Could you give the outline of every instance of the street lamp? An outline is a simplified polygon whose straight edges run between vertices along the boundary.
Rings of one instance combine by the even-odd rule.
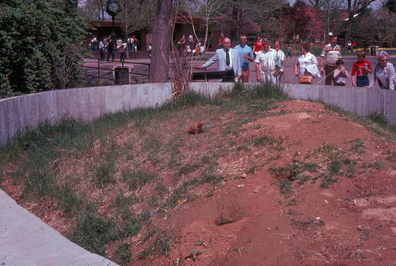
[[[353,15],[352,18],[357,18],[355,17],[359,16],[359,13],[357,13]],[[349,21],[350,18],[349,17],[345,19],[345,21]]]
[[[108,0],[106,6],[106,11],[112,18],[112,36],[115,36],[115,32],[114,27],[115,17],[120,11],[120,6],[118,0]]]

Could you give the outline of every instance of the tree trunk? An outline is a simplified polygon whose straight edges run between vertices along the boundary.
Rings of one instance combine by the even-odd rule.
[[[344,45],[345,45],[346,48],[348,43],[351,39],[351,33],[352,25],[352,21],[350,18],[347,22],[347,27],[345,39],[344,41],[345,41]]]
[[[156,16],[153,29],[153,38],[152,47],[153,45],[150,67],[150,82],[156,83],[169,81],[169,59],[171,52],[172,33],[174,25],[173,24],[173,0],[157,0],[157,7]]]
[[[207,16],[205,26],[205,34],[203,46],[204,48],[204,52],[202,53],[206,53],[208,47],[206,47],[210,45],[208,45],[208,41],[209,25],[209,19]]]

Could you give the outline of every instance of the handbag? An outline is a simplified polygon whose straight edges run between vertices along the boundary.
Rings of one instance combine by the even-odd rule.
[[[303,75],[305,76],[301,76],[299,79],[299,83],[302,84],[312,84],[313,80],[313,77],[310,75]]]

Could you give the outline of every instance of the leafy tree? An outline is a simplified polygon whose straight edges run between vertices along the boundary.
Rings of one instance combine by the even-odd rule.
[[[359,42],[363,47],[367,47],[370,45],[376,44],[382,47],[387,46],[392,48],[395,41],[396,32],[396,28],[394,26],[396,23],[396,14],[392,12],[386,8],[383,8],[374,10],[366,17],[354,25],[354,29],[352,37],[358,33],[362,36],[357,36]]]
[[[376,1],[377,0],[346,0],[342,1],[344,2],[346,1],[345,5],[347,6],[348,16],[346,31],[345,40],[345,46],[347,43],[351,38],[352,30],[352,26],[354,18],[359,15],[360,15],[361,18],[362,13],[367,13],[369,7],[372,3]]]
[[[94,19],[105,20],[106,14],[106,1],[108,0],[86,0],[81,7],[82,13],[85,16],[89,19]]]
[[[341,9],[342,1],[338,0],[305,0],[305,3],[312,7],[318,18],[325,26],[323,30],[323,38],[325,42],[330,31],[338,35],[338,31],[343,21],[340,21]]]
[[[156,4],[155,0],[148,0],[144,1],[140,0],[119,0],[121,11],[117,16],[117,20],[118,19],[122,21],[123,29],[126,39],[133,31],[148,30],[152,28],[155,14]]]
[[[84,24],[75,12],[75,8],[68,5],[66,0],[35,0],[28,3],[23,0],[9,0],[0,4],[0,59],[0,98],[26,93],[30,93],[72,86],[79,74],[78,62],[81,58],[82,50],[82,43],[85,33]]]
[[[236,4],[237,10],[243,11],[235,15],[234,11],[234,18],[236,18],[237,23],[241,23],[241,25],[252,22],[257,23],[260,27],[263,35],[270,38],[279,38],[281,30],[281,8],[285,5],[287,1],[283,0],[244,0],[240,1],[240,5],[238,6],[238,0],[231,0]]]
[[[178,15],[185,22],[191,25],[193,34],[196,40],[200,39],[203,43],[202,44],[205,48],[205,52],[208,45],[210,36],[209,37],[209,33],[211,29],[215,23],[215,18],[221,15],[221,11],[224,1],[218,0],[184,0],[183,2],[179,1],[177,8],[177,11],[180,11]],[[193,16],[197,16],[201,18],[204,23],[204,36],[198,36],[196,25],[195,25],[193,20]]]
[[[279,18],[281,7],[285,4],[285,0],[184,0],[184,9],[182,10],[186,12],[184,18],[187,23],[192,24],[192,16],[200,16],[205,22],[205,39],[207,39],[207,30],[216,23],[216,18],[221,17],[225,18],[221,23],[226,24],[231,30],[231,38],[235,40],[239,38],[239,34],[248,26],[253,22],[260,26],[264,35],[271,37],[278,37],[280,27]]]
[[[222,0],[222,8],[223,6],[222,14],[231,21],[227,23],[231,29],[231,35],[232,39],[238,39],[244,28],[251,26],[251,23],[256,23],[261,29],[263,35],[267,37],[274,38],[279,37],[279,31],[281,26],[279,18],[280,20],[281,7],[285,5],[286,1],[284,0]]]
[[[313,41],[320,38],[322,32],[323,26],[323,22],[319,19],[318,14],[312,7],[302,1],[298,1],[292,6],[285,6],[282,10],[282,18],[281,23],[286,26],[282,28],[284,36],[288,36],[293,39],[299,36],[301,40],[307,41],[308,40]]]
[[[125,40],[132,33],[136,31],[143,30],[151,30],[153,25],[154,18],[156,7],[156,0],[119,0],[120,8],[121,8],[120,12],[117,16],[116,19],[121,21]],[[110,19],[106,12],[106,4],[107,0],[86,0],[81,8],[82,14],[89,19],[97,19],[101,20]]]
[[[377,28],[377,36],[376,36],[379,41],[379,46],[384,46],[384,44],[386,44],[390,47],[394,47],[396,36],[396,16],[395,11],[391,12],[385,8],[382,9],[377,11],[375,16],[376,20]]]

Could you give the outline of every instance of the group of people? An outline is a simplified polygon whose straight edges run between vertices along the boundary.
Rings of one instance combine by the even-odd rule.
[[[226,71],[226,76],[228,81],[235,79],[240,80],[243,82],[249,82],[250,70],[249,63],[253,61],[256,65],[256,80],[259,82],[269,82],[275,84],[279,84],[284,71],[284,63],[286,59],[285,53],[280,49],[281,45],[279,41],[274,42],[274,48],[271,48],[270,42],[266,38],[261,38],[256,41],[253,49],[247,45],[247,38],[245,34],[240,34],[240,44],[231,49],[231,39],[225,36],[221,43],[222,48],[216,49],[216,54],[200,67],[204,70],[217,61],[217,71]]]
[[[308,42],[300,45],[300,54],[297,58],[293,70],[294,74],[298,77],[299,82],[305,84],[309,84],[313,83],[314,79],[324,76],[326,85],[345,86],[348,78],[352,78],[352,85],[359,87],[371,87],[377,82],[380,88],[394,90],[396,83],[395,69],[392,63],[389,62],[389,56],[385,51],[381,51],[377,57],[378,62],[373,71],[369,61],[365,59],[366,53],[362,51],[357,52],[357,61],[353,64],[351,75],[346,69],[341,54],[341,48],[337,43],[337,36],[330,36],[329,43],[325,45],[320,56],[320,61],[310,52],[311,46]],[[226,71],[226,81],[230,81],[235,79],[244,82],[249,82],[250,69],[249,63],[254,61],[256,70],[256,80],[259,82],[267,82],[279,85],[284,72],[284,65],[287,57],[291,57],[291,48],[288,47],[286,55],[281,49],[281,43],[275,40],[273,49],[268,39],[264,38],[257,38],[253,45],[253,49],[247,45],[247,36],[241,33],[240,38],[240,44],[231,49],[231,40],[225,36],[222,42],[222,47],[216,50],[215,55],[202,65],[200,69],[205,70],[211,65],[217,62],[217,71]],[[373,73],[373,79],[369,81],[369,73]]]
[[[125,59],[126,52],[137,52],[139,46],[139,42],[135,35],[130,36],[125,43],[121,39],[117,40],[111,36],[98,41],[95,35],[90,42],[90,49],[93,51],[100,51],[100,61],[110,61],[110,56],[113,62],[115,58],[115,51],[120,51],[120,60],[122,63]]]
[[[189,35],[187,39],[185,35],[182,35],[180,39],[178,40],[177,45],[177,49],[179,53],[181,56],[188,55],[194,56],[197,55],[202,55],[204,52],[204,48],[199,40],[195,41],[192,35]]]
[[[351,74],[346,70],[341,54],[341,47],[337,44],[338,36],[331,36],[329,43],[324,46],[320,58],[319,69],[318,66],[318,62],[315,56],[309,52],[310,50],[310,45],[306,43],[301,45],[301,54],[297,59],[294,69],[295,75],[299,77],[300,83],[312,83],[313,78],[320,77],[323,73],[325,76],[325,85],[345,86],[348,78],[352,78],[352,86],[357,87],[372,87],[377,82],[380,88],[394,90],[396,82],[395,70],[393,64],[389,60],[389,54],[382,50],[377,57],[377,63],[374,69],[374,71],[370,63],[366,58],[366,51],[357,51],[357,59],[353,64]],[[373,78],[370,82],[369,73],[373,73]]]

